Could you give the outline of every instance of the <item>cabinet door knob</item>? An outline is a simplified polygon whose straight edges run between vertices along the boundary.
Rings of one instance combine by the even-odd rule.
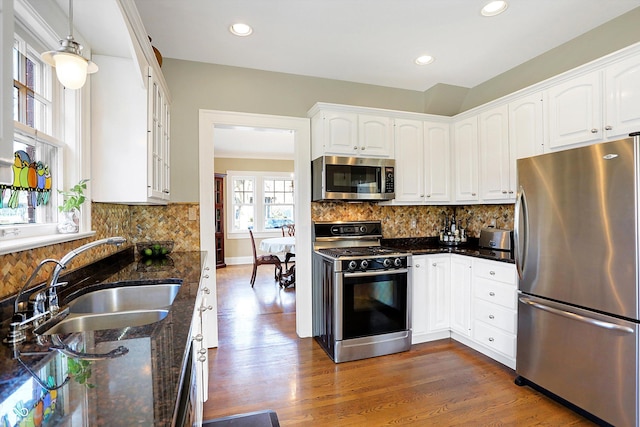
[[[208,306],[201,306],[198,310],[201,312],[208,311],[206,310],[211,310],[214,308],[210,305]]]
[[[207,274],[203,276],[204,279],[208,279],[209,277],[209,275]]]
[[[198,350],[198,353],[201,354],[205,354],[207,353],[207,349],[206,348],[202,348]]]
[[[507,194],[507,190],[502,190],[502,194]]]
[[[202,289],[203,293],[208,294],[210,294],[210,289],[206,287],[205,287]]]
[[[432,266],[435,267],[438,265],[435,263],[433,263]]]
[[[416,264],[415,266],[416,268],[420,268],[420,264]]]
[[[488,316],[490,320],[491,318],[493,320],[495,318],[494,315],[492,315],[492,314]]]
[[[493,292],[489,292],[489,295],[493,297],[494,295],[495,297],[495,293]]]
[[[361,149],[363,151],[364,151],[366,147],[362,146]]]
[[[595,134],[598,133],[598,129],[594,128],[592,130],[591,128],[591,133]]]
[[[207,359],[205,355],[200,355],[202,356],[199,356],[197,360],[202,363],[206,362]]]
[[[494,339],[493,337],[489,337],[488,339],[491,343],[492,341],[493,343]]]
[[[429,198],[431,197],[431,194],[427,194],[426,197]]]
[[[358,147],[356,146],[353,147],[354,150],[358,150]]]
[[[476,193],[475,192],[470,194],[473,196],[476,196]]]
[[[204,337],[203,336],[202,334],[198,334],[194,336],[194,340],[200,342],[202,342]]]
[[[605,130],[612,130],[612,126],[608,125],[606,127],[605,125]]]
[[[492,276],[496,274],[495,271],[490,271],[489,274],[492,275]]]

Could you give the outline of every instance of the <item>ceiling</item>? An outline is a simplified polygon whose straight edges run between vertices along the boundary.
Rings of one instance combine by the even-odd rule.
[[[640,5],[640,0],[509,0],[509,7],[503,14],[489,18],[480,15],[480,10],[489,0],[134,0],[147,31],[164,57],[333,79],[420,91],[424,91],[438,83],[467,87],[473,87],[574,38]],[[232,35],[227,28],[238,20],[250,25],[254,28],[252,36],[242,38]],[[432,64],[418,67],[413,60],[424,53],[436,57]]]
[[[134,0],[147,31],[164,57],[362,83],[423,92],[438,83],[472,88],[639,6],[640,0],[509,0],[509,7],[503,14],[488,18],[480,15],[480,9],[489,0]],[[96,53],[123,56],[130,55],[123,31],[112,37],[115,30],[111,17],[119,13],[114,3],[101,0],[84,0],[74,2],[75,24]],[[227,29],[234,22],[243,22],[253,26],[253,35],[243,38],[232,35]],[[424,54],[435,56],[435,62],[425,66],[415,65],[414,58]],[[231,148],[245,147],[232,132],[222,132],[230,138],[225,145]],[[242,141],[253,140],[256,135],[243,134]],[[56,0],[65,11],[67,0]]]

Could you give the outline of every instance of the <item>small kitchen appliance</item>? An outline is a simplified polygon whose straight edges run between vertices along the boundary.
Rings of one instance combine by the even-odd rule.
[[[390,354],[409,350],[411,345],[410,309],[411,305],[411,255],[401,250],[380,247],[381,227],[380,221],[359,221],[355,222],[316,222],[313,226],[314,253],[313,258],[313,335],[319,344],[336,363]]]
[[[352,157],[322,156],[312,161],[312,201],[330,200],[353,201],[379,201],[390,200],[395,197],[394,186],[394,175],[395,159],[383,159]]]
[[[513,231],[511,230],[498,229],[493,227],[490,227],[481,229],[478,245],[480,254],[488,255],[497,259],[513,259]]]

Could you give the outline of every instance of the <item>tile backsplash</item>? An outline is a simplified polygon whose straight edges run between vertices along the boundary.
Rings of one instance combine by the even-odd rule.
[[[121,236],[127,239],[127,246],[138,242],[154,240],[174,240],[174,251],[200,251],[199,230],[199,203],[177,203],[164,206],[151,206],[92,203],[92,228],[96,231],[96,235],[92,237],[4,255],[0,255],[0,299],[17,293],[42,259],[50,258],[59,259],[71,250],[91,241],[113,236]],[[72,261],[68,268],[73,269],[92,262],[115,251],[113,246],[101,246],[81,254]],[[44,266],[33,284],[42,283],[50,276],[51,266]],[[196,220],[189,220],[189,209],[195,209]]]
[[[494,224],[498,228],[513,229],[514,205],[510,204],[502,205],[431,206],[402,206],[380,205],[374,203],[312,202],[312,221],[345,221],[368,220],[380,220],[382,224],[383,236],[387,238],[416,237],[436,236],[442,226],[444,215],[450,217],[455,212],[456,218],[461,220],[461,225],[467,229],[470,237],[478,237],[481,229]]]

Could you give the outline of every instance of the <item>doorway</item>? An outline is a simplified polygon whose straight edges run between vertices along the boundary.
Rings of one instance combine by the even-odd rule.
[[[226,128],[235,126],[261,129],[277,129],[291,131],[294,136],[294,183],[296,188],[295,197],[296,239],[296,256],[296,287],[295,291],[296,319],[296,332],[299,337],[311,337],[311,331],[311,204],[310,121],[306,118],[301,118],[244,113],[209,110],[200,110],[199,119],[199,172],[200,230],[201,250],[206,251],[209,257],[215,257],[214,220],[213,200],[214,196],[213,180],[215,157],[214,153],[215,137],[215,127]],[[207,321],[210,330],[207,334],[207,347],[218,347],[216,285],[215,274],[210,274],[207,279],[211,291],[213,311],[208,312]],[[207,264],[214,265],[215,261]]]

